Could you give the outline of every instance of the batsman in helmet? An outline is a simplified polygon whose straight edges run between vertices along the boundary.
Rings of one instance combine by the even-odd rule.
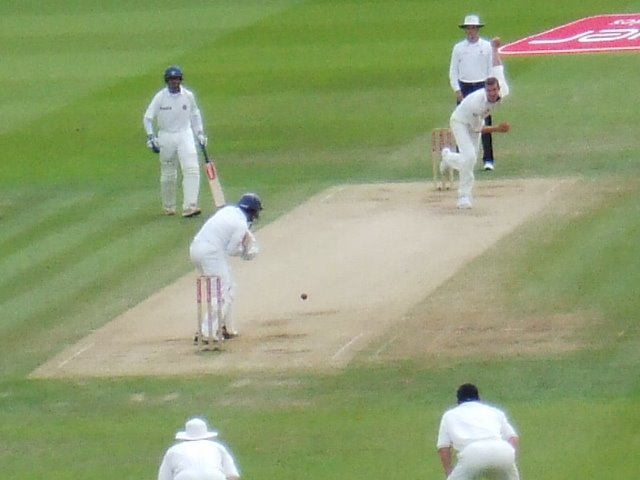
[[[256,193],[246,193],[240,199],[236,205],[228,205],[220,209],[208,219],[195,236],[190,246],[190,257],[201,276],[220,277],[222,296],[222,319],[216,318],[212,327],[214,332],[208,332],[207,322],[202,319],[202,326],[203,336],[215,338],[215,334],[218,330],[218,322],[222,323],[221,329],[225,339],[229,339],[239,335],[229,311],[235,295],[235,286],[228,260],[230,256],[238,256],[245,260],[252,260],[257,254],[259,250],[256,240],[250,230],[263,208],[261,198]]]

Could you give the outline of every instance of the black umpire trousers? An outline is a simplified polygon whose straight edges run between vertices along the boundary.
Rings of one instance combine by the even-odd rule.
[[[492,137],[490,133],[481,134],[481,139],[483,150],[483,156],[482,158],[483,162],[492,162],[493,164],[494,159],[492,141]],[[462,95],[465,97],[474,91],[484,88],[486,82],[475,82],[471,83],[458,81]],[[485,117],[485,125],[490,126],[492,125],[492,116]]]

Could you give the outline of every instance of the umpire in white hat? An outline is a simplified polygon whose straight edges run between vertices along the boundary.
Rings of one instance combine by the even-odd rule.
[[[158,472],[158,480],[239,480],[240,476],[234,458],[226,447],[221,443],[212,439],[218,436],[218,432],[209,429],[205,421],[200,418],[192,418],[186,422],[184,431],[177,432],[175,437],[179,442],[168,449],[164,456]]]
[[[452,51],[449,72],[450,86],[455,94],[457,105],[461,102],[463,98],[474,91],[484,88],[486,79],[491,76],[492,64],[492,48],[489,41],[480,37],[480,30],[484,25],[477,14],[465,15],[464,21],[459,24],[459,28],[463,29],[466,35],[465,39],[455,44]],[[489,171],[494,170],[495,157],[493,152],[492,137],[490,133],[486,133],[481,136],[483,148],[483,169]],[[488,116],[485,120],[485,125],[492,126],[492,117]]]

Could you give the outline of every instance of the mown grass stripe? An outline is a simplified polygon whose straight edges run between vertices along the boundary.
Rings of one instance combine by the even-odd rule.
[[[1,362],[6,373],[17,368],[17,364],[25,360],[28,369],[34,368],[38,361],[45,358],[70,339],[76,339],[110,319],[119,312],[136,304],[146,295],[163,285],[167,278],[173,278],[191,268],[186,246],[195,224],[183,222],[177,235],[167,235],[165,219],[158,220],[147,216],[132,216],[119,228],[116,236],[95,246],[85,245],[83,255],[43,281],[33,280],[32,289],[24,289],[2,305],[2,324],[0,328],[0,358],[7,354],[16,356],[15,346],[26,336],[30,345],[17,355],[16,364]],[[158,255],[169,250],[175,254]],[[128,251],[128,256],[120,255],[121,251]]]
[[[162,216],[151,208],[141,208],[139,194],[131,194],[111,203],[110,209],[104,210],[93,209],[89,218],[84,211],[78,214],[76,210],[59,234],[60,223],[56,217],[46,223],[51,227],[39,242],[35,242],[22,254],[8,258],[8,262],[14,261],[12,273],[11,266],[5,268],[9,273],[0,284],[0,296],[2,309],[10,309],[13,300],[19,297],[21,293],[40,292],[44,289],[62,290],[93,276],[97,272],[117,262],[113,259],[100,258],[102,251],[112,249],[122,242],[126,243],[133,242],[141,236],[145,237],[154,235],[154,230],[165,230],[169,219]],[[92,267],[80,268],[82,274],[72,274],[77,268],[88,261]],[[5,313],[2,322],[4,328],[12,323]],[[29,257],[29,249],[35,249],[38,253]],[[105,198],[94,200],[104,205]],[[127,209],[126,205],[134,205],[134,209]]]
[[[151,214],[151,209],[147,208],[130,211],[123,210],[121,205],[110,211],[92,209],[91,215],[101,216],[99,224],[89,221],[85,212],[62,223],[55,217],[49,223],[53,228],[41,232],[41,239],[33,238],[28,247],[18,251],[13,255],[4,258],[0,265],[5,275],[0,280],[0,304],[27,289],[32,289],[47,282],[86,257],[93,255],[106,245],[115,241],[120,237],[129,235],[133,228],[145,229],[149,224],[157,221],[157,215]]]
[[[3,223],[3,228],[0,234],[0,250],[2,254],[0,261],[0,269],[7,274],[9,268],[7,264],[11,263],[11,256],[23,250],[30,250],[32,243],[37,249],[37,243],[53,232],[62,231],[70,224],[82,221],[105,202],[106,198],[95,193],[79,193],[72,196],[64,195],[58,195],[53,198],[47,195],[30,196],[20,200],[20,204],[16,205],[11,209],[10,216]]]

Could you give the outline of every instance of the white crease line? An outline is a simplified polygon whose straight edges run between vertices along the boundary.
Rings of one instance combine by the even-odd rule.
[[[57,368],[61,368],[75,358],[94,346],[94,344],[92,343],[79,350],[72,355],[68,358],[61,362],[57,365]]]
[[[373,356],[374,358],[378,357],[381,353],[388,349],[389,346],[393,343],[400,337],[400,333],[396,333],[395,335],[386,342],[375,352]]]
[[[326,195],[321,201],[321,203],[323,203],[327,201],[337,194],[338,193],[342,191],[346,187],[341,187],[334,189],[334,190]]]
[[[362,331],[360,334],[350,340],[344,345],[332,356],[332,360],[334,360],[345,351],[360,338],[364,335],[363,334]]]

